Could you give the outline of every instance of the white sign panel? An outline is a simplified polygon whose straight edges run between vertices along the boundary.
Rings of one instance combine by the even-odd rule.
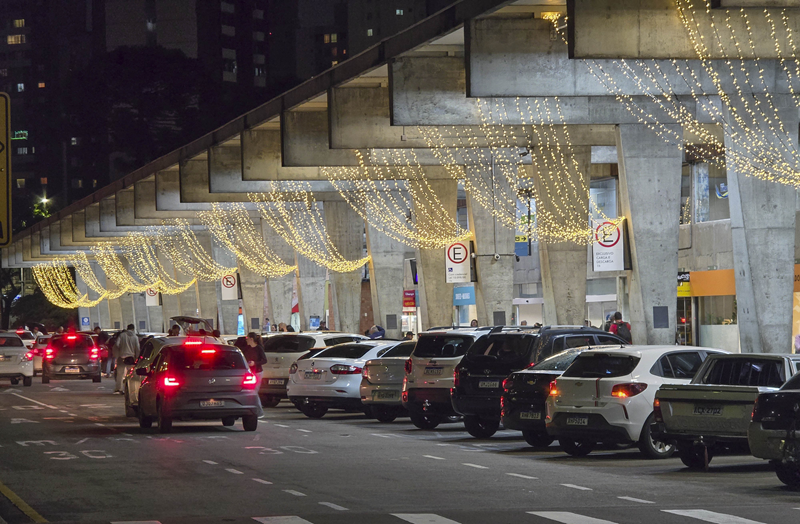
[[[146,306],[156,306],[160,305],[159,300],[159,292],[149,287],[145,292]]]
[[[238,300],[239,296],[238,291],[238,274],[235,273],[226,275],[221,278],[221,296],[222,300]]]
[[[456,242],[447,247],[445,254],[446,270],[446,283],[466,283],[470,282],[470,262],[469,264],[470,254],[468,244],[461,242]]]
[[[613,271],[619,271],[624,270],[624,243],[620,227],[606,221],[595,225],[595,237],[593,245],[593,270],[596,272]]]

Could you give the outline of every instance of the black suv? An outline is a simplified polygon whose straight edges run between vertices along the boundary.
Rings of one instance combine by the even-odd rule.
[[[569,349],[579,347],[613,345],[621,344],[628,345],[627,341],[618,336],[598,328],[577,326],[559,326],[545,326],[540,329],[539,336],[532,361],[534,363],[541,361],[553,355]]]
[[[534,362],[533,358],[539,335],[534,331],[492,333],[477,340],[467,351],[464,357],[454,370],[454,386],[451,390],[451,401],[455,411],[464,416],[465,427],[470,434],[477,438],[488,438],[496,432],[499,426],[501,417],[501,399],[503,381],[510,373],[527,367]]]

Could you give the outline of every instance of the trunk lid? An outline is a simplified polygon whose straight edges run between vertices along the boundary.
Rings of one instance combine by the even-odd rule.
[[[668,433],[684,433],[698,435],[705,433],[729,436],[746,436],[755,401],[759,394],[763,392],[775,391],[775,388],[765,388],[750,386],[687,385],[664,385],[657,391],[656,396],[660,403],[665,428]]]
[[[0,372],[12,372],[18,370],[20,365],[26,360],[25,354],[27,353],[27,349],[24,345],[20,347],[10,347],[8,346],[0,347]]]
[[[393,384],[402,384],[405,374],[404,366],[407,359],[403,357],[390,357],[388,358],[376,359],[367,361],[364,366],[364,377],[372,384],[380,385]]]

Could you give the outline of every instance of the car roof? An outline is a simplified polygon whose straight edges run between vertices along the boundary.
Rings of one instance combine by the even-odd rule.
[[[748,358],[759,357],[757,358],[780,359],[789,358],[793,360],[800,360],[800,354],[784,353],[729,353],[725,354],[714,354],[715,358],[723,357],[727,359]]]
[[[728,354],[726,351],[714,348],[690,346],[668,345],[606,345],[601,347],[595,346],[586,352],[591,353],[607,353],[644,356],[642,355],[655,355],[670,352],[697,351],[704,351],[716,354]]]
[[[9,331],[7,332],[0,332],[0,337],[9,338],[13,337],[20,338],[17,334],[16,332]]]
[[[565,334],[579,332],[586,332],[594,334],[614,334],[597,327],[561,325],[550,325],[541,327],[539,331],[542,334],[559,334],[563,333]]]

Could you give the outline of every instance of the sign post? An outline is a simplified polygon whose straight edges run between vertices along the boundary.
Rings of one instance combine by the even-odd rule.
[[[446,273],[446,283],[466,283],[470,282],[470,262],[469,264],[470,252],[469,247],[464,242],[457,242],[448,246],[445,253]]]
[[[0,93],[0,133],[0,247],[5,247],[10,245],[12,232],[11,219],[11,171],[9,130],[10,128],[10,102],[8,94],[4,93]]]

